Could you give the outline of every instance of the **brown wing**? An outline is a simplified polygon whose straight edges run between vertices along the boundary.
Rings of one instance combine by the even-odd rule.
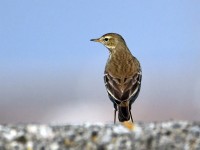
[[[106,88],[108,93],[114,100],[119,101],[119,102],[128,100],[135,96],[139,92],[140,88],[142,75],[141,71],[139,71],[132,76],[127,78],[116,78],[110,75],[109,73],[105,72],[104,80]]]

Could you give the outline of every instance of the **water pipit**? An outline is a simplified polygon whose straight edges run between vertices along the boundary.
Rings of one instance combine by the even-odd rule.
[[[118,118],[120,122],[128,121],[131,119],[132,123],[134,121],[133,120],[131,112],[131,107],[132,103],[136,100],[140,91],[142,75],[142,73],[139,61],[133,56],[127,46],[125,41],[122,37],[121,35],[114,33],[108,33],[97,39],[91,39],[91,41],[99,42],[103,44],[104,46],[108,48],[109,52],[109,57],[106,64],[104,75],[104,80],[107,92],[110,99],[113,102],[114,106],[114,124],[116,121],[116,113],[118,110]]]

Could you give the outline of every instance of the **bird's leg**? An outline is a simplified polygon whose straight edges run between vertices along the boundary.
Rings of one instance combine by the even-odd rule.
[[[116,114],[117,110],[115,108],[114,110],[114,125],[116,122]]]
[[[130,111],[130,115],[132,123],[133,123],[133,120],[131,110],[128,111]]]
[[[118,109],[117,108],[117,104],[116,103],[112,103],[114,104],[114,125],[116,122],[116,113]]]

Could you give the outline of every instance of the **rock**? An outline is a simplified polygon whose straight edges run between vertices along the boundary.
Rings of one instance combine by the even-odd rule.
[[[65,125],[41,125],[37,124],[17,125],[0,125],[0,149],[5,150],[9,149],[28,150],[60,150],[64,149],[91,150],[95,149],[100,150],[114,150],[118,149],[120,150],[124,149],[129,150],[153,150],[157,149],[162,150],[180,149],[191,150],[200,150],[200,122],[174,121],[169,121],[167,122],[161,122],[143,123],[139,122],[135,124],[134,130],[130,130],[120,124],[90,124],[88,123],[76,125],[69,124]]]

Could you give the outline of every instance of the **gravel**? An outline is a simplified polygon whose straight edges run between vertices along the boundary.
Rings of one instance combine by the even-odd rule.
[[[72,150],[125,150],[123,149],[130,150],[174,150],[200,150],[200,122],[174,121],[168,121],[166,122],[152,122],[150,123],[136,122],[133,130],[129,130],[129,129],[120,124],[104,124],[100,123],[92,124],[88,123],[80,124],[53,125],[31,124],[24,124],[12,125],[8,124],[4,125],[0,125],[0,150],[65,150],[63,149]]]

